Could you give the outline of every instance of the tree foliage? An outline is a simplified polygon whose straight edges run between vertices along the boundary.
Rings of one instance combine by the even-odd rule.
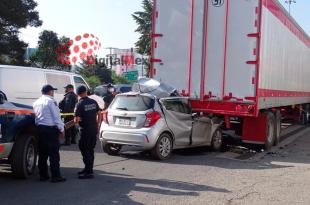
[[[102,84],[98,76],[93,75],[91,76],[84,76],[85,79],[92,90],[98,86]]]
[[[99,64],[88,64],[88,63],[84,61],[81,68],[77,68],[77,73],[78,73],[87,79],[89,84],[93,83],[93,85],[99,85],[103,84],[112,83],[112,75],[111,70],[106,68],[106,66],[103,66]]]
[[[69,58],[70,52],[69,47],[70,49],[70,45],[69,43],[70,39],[64,36],[60,38],[58,36],[56,32],[45,30],[40,34],[39,38],[37,51],[30,57],[30,61],[33,65],[46,69],[52,69],[70,71],[70,62]]]
[[[0,3],[0,63],[5,63],[19,65],[25,64],[23,58],[27,44],[19,39],[19,29],[24,28],[30,26],[38,27],[42,25],[42,21],[39,19],[39,15],[35,8],[37,7],[37,3],[32,0],[1,0]]]
[[[120,75],[117,75],[115,71],[112,71],[112,79],[114,84],[130,84],[130,82],[124,77]]]
[[[141,35],[135,45],[136,45],[137,49],[140,54],[145,55],[145,54],[149,56],[151,55],[151,39],[150,35],[152,31],[152,18],[153,0],[142,0],[142,5],[143,11],[139,11],[135,12],[132,16],[138,25],[137,29],[135,31],[140,33]],[[146,66],[147,73],[149,74],[149,62]]]

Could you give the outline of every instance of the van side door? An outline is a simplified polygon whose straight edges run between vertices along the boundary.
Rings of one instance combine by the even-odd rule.
[[[66,75],[57,73],[48,73],[47,71],[46,76],[46,80],[47,84],[49,84],[58,89],[55,92],[55,97],[54,95],[55,100],[59,103],[63,98],[65,93],[65,89],[64,87],[69,84],[70,84],[70,75]]]

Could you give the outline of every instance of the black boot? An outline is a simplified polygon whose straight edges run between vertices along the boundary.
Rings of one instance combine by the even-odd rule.
[[[61,177],[52,177],[51,182],[54,183],[65,182],[66,180],[66,178],[59,176]]]
[[[94,178],[94,177],[93,173],[85,173],[81,175],[80,174],[78,178],[81,179],[90,179]]]

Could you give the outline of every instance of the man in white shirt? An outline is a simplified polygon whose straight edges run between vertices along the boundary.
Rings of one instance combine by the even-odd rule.
[[[64,182],[66,179],[61,176],[60,171],[60,160],[59,149],[60,145],[59,140],[59,136],[64,137],[64,124],[61,119],[60,115],[60,111],[58,107],[56,102],[53,97],[54,95],[54,91],[58,90],[50,85],[45,85],[42,89],[42,96],[38,100],[34,102],[33,107],[35,115],[35,122],[38,128],[39,134],[39,159],[38,166],[40,173],[40,181],[46,181],[50,179],[48,172],[48,168],[47,161],[49,157],[51,174],[52,175],[51,182],[55,183],[60,182]]]

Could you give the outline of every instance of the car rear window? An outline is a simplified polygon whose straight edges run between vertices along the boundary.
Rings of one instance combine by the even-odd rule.
[[[146,96],[137,95],[131,96],[133,95],[120,95],[118,96],[117,96],[111,105],[111,109],[117,110],[134,111],[145,111],[153,108],[154,106],[155,100],[151,98]]]
[[[121,93],[124,93],[132,91],[132,88],[130,87],[122,87],[119,89]]]

